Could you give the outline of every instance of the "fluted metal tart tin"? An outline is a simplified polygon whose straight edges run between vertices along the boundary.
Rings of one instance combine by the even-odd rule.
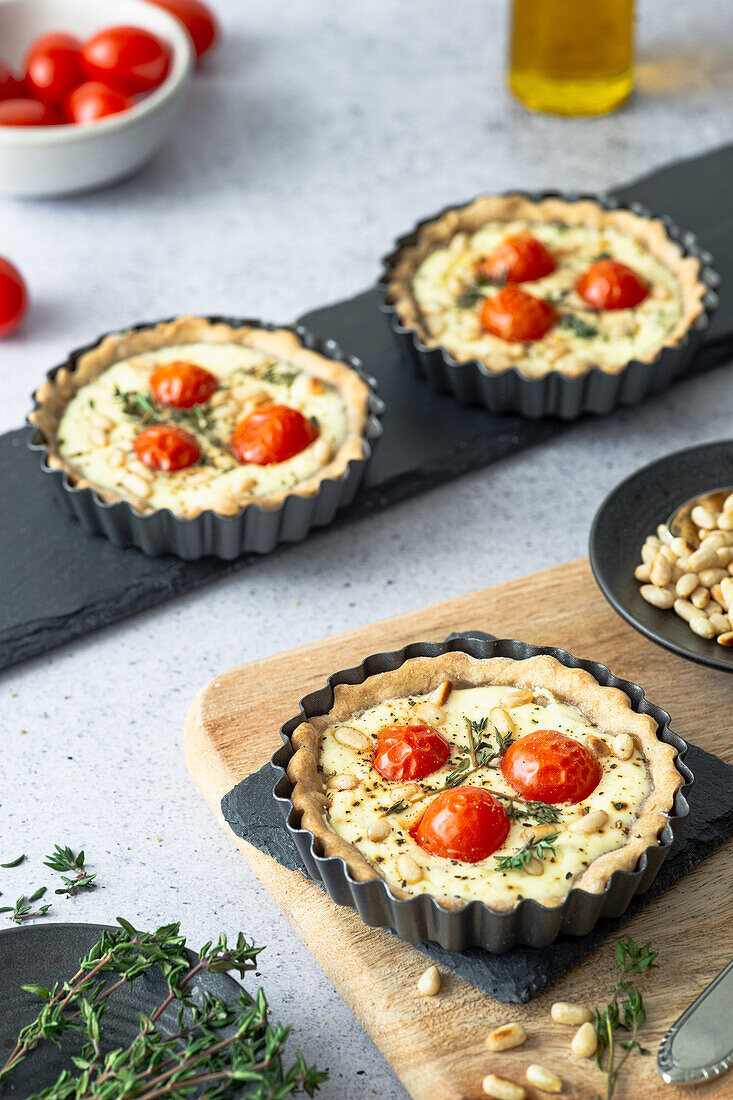
[[[397,240],[393,251],[383,259],[384,272],[379,281],[384,290],[381,308],[390,316],[392,329],[405,357],[413,362],[436,389],[449,392],[461,403],[481,405],[493,413],[517,413],[531,419],[554,416],[566,420],[575,419],[584,414],[606,415],[618,407],[636,405],[649,396],[663,391],[687,371],[718,305],[717,287],[720,280],[713,268],[711,254],[700,246],[694,234],[680,228],[667,215],[655,215],[640,203],[622,203],[610,196],[557,191],[529,192],[514,189],[506,194],[519,196],[534,202],[555,198],[571,203],[590,199],[606,210],[627,210],[641,217],[661,220],[669,238],[678,244],[684,256],[696,257],[700,263],[699,280],[706,287],[700,315],[676,346],[662,348],[655,358],[648,362],[632,360],[618,373],[610,373],[595,367],[576,379],[552,370],[541,378],[531,378],[515,366],[495,373],[478,359],[460,361],[443,347],[426,345],[415,328],[402,324],[387,292],[393,266],[403,249],[414,245],[423,227],[470,203],[454,204],[421,221],[408,233]]]
[[[226,517],[209,509],[192,518],[181,518],[166,508],[143,514],[126,501],[104,502],[93,487],[77,488],[71,483],[66,470],[49,467],[47,460],[48,448],[39,430],[34,427],[28,438],[28,447],[41,455],[41,470],[51,478],[62,506],[89,532],[107,537],[116,546],[138,548],[150,557],[170,554],[186,560],[195,560],[208,555],[231,561],[246,552],[269,554],[278,543],[302,541],[312,528],[330,525],[338,510],[353,500],[382,432],[381,419],[385,406],[376,393],[376,381],[364,371],[360,360],[343,352],[335,341],[317,338],[300,325],[288,326],[226,316],[207,316],[206,321],[268,330],[285,329],[293,333],[304,347],[328,358],[346,363],[369,386],[368,413],[361,459],[352,459],[341,477],[322,480],[312,496],[299,495],[296,486],[278,508],[266,509],[255,503],[246,505],[235,515]],[[46,373],[50,381],[63,366],[73,373],[80,358],[99,344],[102,336],[92,343],[71,352],[67,360]],[[130,331],[152,328],[161,321],[155,321],[129,326]]]
[[[408,942],[435,941],[448,950],[459,951],[476,945],[498,954],[520,945],[544,948],[563,934],[587,935],[600,918],[618,917],[626,910],[633,897],[649,888],[670,850],[675,837],[690,811],[687,796],[695,777],[684,761],[688,745],[669,728],[670,714],[646,699],[640,686],[614,676],[605,665],[575,657],[559,648],[535,646],[517,640],[499,640],[478,632],[452,636],[443,642],[417,642],[397,651],[370,655],[358,666],[331,675],[324,687],[302,698],[300,714],[286,722],[280,730],[283,743],[270,760],[275,780],[273,795],[310,877],[322,883],[335,902],[356,909],[366,924],[391,929]],[[398,668],[414,657],[434,657],[450,651],[462,651],[476,658],[507,657],[518,660],[541,654],[551,655],[564,665],[586,670],[602,685],[621,689],[630,699],[634,711],[651,716],[657,724],[659,738],[677,749],[676,765],[683,781],[658,843],[645,849],[634,871],[615,870],[602,893],[594,894],[574,887],[560,905],[549,908],[532,899],[523,899],[512,911],[497,911],[480,901],[472,901],[455,910],[444,909],[430,894],[420,894],[407,899],[395,897],[384,880],[355,881],[342,858],[321,856],[314,834],[300,827],[300,817],[291,800],[292,787],[286,770],[293,753],[291,735],[303,720],[326,713],[333,706],[335,685],[361,683],[373,675]]]

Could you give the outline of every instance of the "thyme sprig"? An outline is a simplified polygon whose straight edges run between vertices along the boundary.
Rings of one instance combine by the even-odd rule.
[[[559,328],[571,331],[580,338],[587,339],[595,337],[599,334],[599,329],[582,318],[570,313],[564,313],[559,323]]]
[[[213,411],[209,403],[200,403],[188,408],[159,407],[148,395],[140,391],[123,391],[115,386],[114,395],[122,404],[124,414],[140,421],[143,426],[162,423],[176,423],[195,431],[214,444],[220,445],[219,440],[213,435],[215,424]]]
[[[649,1055],[650,1051],[640,1044],[637,1037],[640,1028],[646,1020],[646,1012],[641,994],[637,986],[630,980],[631,976],[641,975],[658,966],[655,961],[659,953],[652,950],[650,941],[640,947],[632,938],[628,937],[625,941],[618,941],[616,947],[616,961],[622,972],[622,976],[612,988],[612,998],[603,1010],[595,1009],[595,1024],[598,1041],[598,1047],[595,1060],[604,1077],[604,1093],[596,1100],[610,1100],[615,1090],[619,1073],[625,1062],[635,1049],[642,1055]],[[618,1032],[626,1032],[629,1037],[621,1041]]]
[[[530,861],[534,858],[541,860],[547,856],[556,854],[554,845],[558,839],[559,833],[554,833],[541,837],[530,837],[515,853],[501,857],[495,856],[496,864],[496,870],[502,871],[511,870],[523,870]]]
[[[243,989],[230,1003],[213,994],[195,995],[195,978],[204,971],[245,973],[255,968],[260,948],[252,946],[241,933],[231,947],[224,935],[204,946],[192,964],[177,923],[163,926],[154,933],[139,932],[128,922],[118,917],[119,929],[107,932],[80,961],[76,974],[70,980],[57,982],[50,988],[39,984],[22,987],[42,1001],[37,1017],[20,1031],[16,1045],[0,1069],[1,1082],[46,1039],[58,1043],[64,1032],[77,1032],[85,1042],[80,1053],[52,1084],[28,1100],[112,1100],[124,1096],[126,1100],[184,1100],[195,1095],[219,1098],[247,1085],[248,1093],[259,1100],[279,1100],[302,1091],[312,1097],[328,1074],[308,1066],[299,1051],[290,1065],[285,1065],[284,1048],[290,1028],[269,1022],[267,1001],[261,989],[253,996]],[[159,967],[167,981],[168,992],[153,1012],[139,1015],[139,1030],[129,1045],[103,1053],[103,1020],[110,996],[151,967]],[[161,1034],[155,1025],[164,1013],[175,1021],[174,1033]]]
[[[60,872],[69,871],[73,873],[73,878],[62,875],[64,886],[55,890],[56,895],[64,895],[73,896],[80,890],[96,888],[96,873],[91,874],[87,872],[85,865],[85,854],[82,849],[76,854],[68,846],[63,848],[56,844],[53,853],[46,858],[43,865]]]
[[[283,368],[279,363],[270,363],[256,372],[256,376],[262,380],[272,384],[281,384],[287,386],[291,385],[302,372],[298,370],[290,370]]]
[[[510,819],[515,820],[527,821],[533,818],[535,824],[557,824],[561,818],[561,813],[557,806],[539,801],[523,801],[501,793],[500,797],[510,800],[510,805],[507,809],[507,813]]]
[[[14,906],[6,906],[0,907],[0,913],[11,913],[8,919],[16,924],[20,924],[24,921],[44,916],[52,906],[49,902],[33,910],[33,904],[45,895],[47,889],[44,885],[28,897],[22,894],[17,900]]]

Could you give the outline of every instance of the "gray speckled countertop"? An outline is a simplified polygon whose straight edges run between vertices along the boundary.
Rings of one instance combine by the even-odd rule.
[[[567,120],[527,115],[503,90],[506,4],[501,0],[356,3],[218,0],[226,35],[222,50],[196,78],[184,119],[162,155],[136,178],[98,194],[57,202],[0,202],[0,250],[21,265],[36,304],[21,334],[0,344],[0,428],[16,427],[24,419],[28,392],[65,351],[110,328],[179,311],[242,313],[285,321],[315,305],[355,293],[373,281],[391,240],[418,216],[484,189],[551,186],[593,190],[626,180],[664,162],[711,148],[730,139],[732,6],[724,0],[700,0],[692,6],[641,0],[639,90],[627,109],[606,119]],[[0,890],[12,897],[47,880],[40,863],[55,841],[84,847],[104,889],[53,906],[58,919],[109,920],[118,914],[149,925],[180,917],[193,943],[240,928],[268,948],[261,967],[275,1013],[291,1021],[308,1059],[331,1067],[332,1081],[321,1094],[339,1100],[372,1095],[395,1100],[405,1092],[191,786],[182,758],[180,731],[193,690],[228,666],[584,554],[591,517],[606,492],[627,473],[669,449],[730,434],[731,374],[725,369],[683,384],[648,406],[575,427],[552,443],[260,562],[245,572],[2,674],[3,749],[0,755],[0,857],[26,851],[32,860],[14,871],[0,871]]]

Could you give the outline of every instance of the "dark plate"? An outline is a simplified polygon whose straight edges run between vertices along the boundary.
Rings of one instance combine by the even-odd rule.
[[[658,524],[664,523],[677,507],[703,491],[733,484],[733,440],[724,440],[692,447],[666,456],[642,468],[617,486],[601,505],[591,528],[589,548],[590,563],[597,582],[606,599],[625,620],[652,641],[687,659],[727,672],[733,672],[733,651],[693,634],[686,623],[672,611],[664,611],[647,604],[639,593],[640,586],[633,576],[634,570],[640,562],[640,551],[647,535],[655,533]]]
[[[75,923],[48,923],[0,931],[0,1065],[4,1062],[14,1047],[19,1030],[34,1018],[42,1002],[20,989],[21,984],[38,983],[49,985],[56,981],[73,976],[78,968],[78,961],[110,926]],[[138,1031],[137,1012],[154,1010],[166,994],[167,984],[159,968],[153,968],[111,997],[104,1021],[104,1035],[110,1049],[129,1043]],[[69,1064],[69,1054],[79,1054],[81,1044],[78,1037],[66,1036],[60,1050],[50,1042],[44,1042],[0,1084],[0,1094],[4,1100],[26,1097],[52,1084],[62,1069]],[[192,987],[195,993],[208,992],[232,1001],[241,990],[236,981],[227,975],[202,972]],[[160,1033],[169,1035],[173,1032],[176,1016],[163,1013],[158,1024]],[[189,952],[192,962],[196,960],[195,952]]]

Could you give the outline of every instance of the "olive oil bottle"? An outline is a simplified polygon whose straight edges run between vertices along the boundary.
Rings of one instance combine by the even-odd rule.
[[[513,0],[509,85],[514,94],[530,109],[568,115],[585,115],[606,113],[614,110],[624,102],[632,90],[634,22],[633,0]]]

